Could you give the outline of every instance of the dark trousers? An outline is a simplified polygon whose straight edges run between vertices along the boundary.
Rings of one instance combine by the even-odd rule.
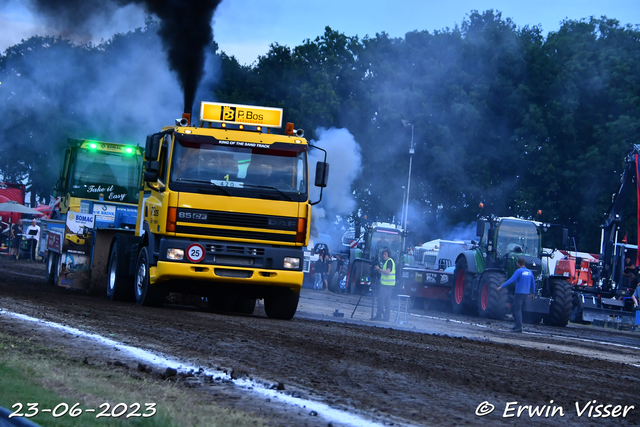
[[[379,285],[378,304],[376,317],[381,318],[384,320],[390,320],[391,301],[391,297],[394,286],[383,285]]]
[[[513,312],[515,320],[515,324],[514,329],[522,329],[522,308],[525,301],[528,296],[527,294],[515,294],[513,300]]]
[[[31,257],[31,261],[35,261],[36,259],[36,252],[37,240],[35,239],[30,239],[29,242],[29,248]]]

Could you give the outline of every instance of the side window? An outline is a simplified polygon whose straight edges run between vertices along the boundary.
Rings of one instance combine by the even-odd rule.
[[[162,182],[166,184],[167,183],[168,163],[169,156],[168,155],[168,148],[171,144],[171,135],[165,135],[161,146],[160,153],[160,168],[159,177]]]
[[[306,186],[304,170],[305,172],[305,162],[303,158],[298,158],[296,162],[296,172],[295,170],[297,186],[297,191],[301,192],[306,192]]]

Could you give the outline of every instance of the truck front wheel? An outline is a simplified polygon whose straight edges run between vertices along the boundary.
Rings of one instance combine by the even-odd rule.
[[[149,278],[149,260],[148,249],[145,245],[141,250],[138,256],[136,269],[135,286],[135,296],[137,305],[149,306],[153,306],[157,307],[162,306],[167,295],[167,287],[161,284],[150,285]]]
[[[273,319],[288,320],[293,318],[297,309],[299,298],[299,293],[290,289],[284,289],[280,292],[275,293],[264,298],[264,305],[265,311],[268,317]]]

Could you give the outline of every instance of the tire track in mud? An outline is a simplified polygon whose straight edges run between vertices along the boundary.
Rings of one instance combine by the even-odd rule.
[[[67,292],[36,280],[12,279],[11,275],[0,267],[0,305],[10,310],[55,322],[76,326],[127,344],[174,355],[202,366],[230,366],[239,377],[260,378],[296,391],[312,400],[367,416],[379,422],[403,422],[416,425],[511,425],[513,420],[501,416],[507,402],[536,406],[554,404],[565,408],[566,416],[554,419],[535,417],[525,419],[528,425],[582,425],[586,422],[601,425],[632,425],[640,423],[640,410],[631,411],[626,418],[588,419],[578,417],[573,409],[577,401],[581,405],[590,400],[625,405],[634,404],[640,384],[639,370],[626,364],[586,357],[590,348],[585,348],[585,356],[548,350],[544,340],[557,339],[545,334],[527,334],[512,344],[508,334],[491,324],[484,329],[462,324],[438,326],[441,331],[451,327],[451,335],[443,333],[431,334],[413,330],[374,326],[367,322],[338,322],[297,317],[288,322],[270,320],[263,315],[249,316],[221,315],[185,307],[169,306],[153,309]],[[496,412],[482,417],[476,415],[477,408],[485,401],[495,404]],[[310,300],[322,306],[324,297],[311,295]],[[333,305],[328,305],[325,312],[330,314]],[[502,343],[491,340],[504,339]]]

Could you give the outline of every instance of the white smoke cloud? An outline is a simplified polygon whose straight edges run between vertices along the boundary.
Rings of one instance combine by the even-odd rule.
[[[86,93],[88,102],[84,105],[88,114],[95,117],[107,117],[100,132],[112,138],[134,137],[143,146],[146,134],[160,131],[163,126],[174,125],[174,119],[181,117],[183,109],[182,91],[179,86],[175,73],[170,71],[158,36],[154,34],[150,36],[151,44],[129,44],[127,50],[121,54],[118,60],[99,70],[96,81],[100,83],[90,87]],[[136,135],[131,135],[131,122],[137,125]]]
[[[327,187],[323,189],[321,203],[313,207],[312,214],[312,220],[318,233],[331,235],[333,242],[333,247],[337,246],[345,230],[337,224],[337,219],[350,214],[356,209],[357,205],[353,195],[352,188],[353,182],[360,176],[362,159],[360,147],[352,134],[347,129],[329,128],[331,129],[317,128],[318,140],[309,142],[327,151],[327,163],[329,163],[329,177]],[[310,184],[315,183],[315,172],[316,162],[324,160],[324,153],[320,150],[312,150],[310,154]],[[317,201],[320,196],[320,188],[312,185],[310,189],[310,201]]]

